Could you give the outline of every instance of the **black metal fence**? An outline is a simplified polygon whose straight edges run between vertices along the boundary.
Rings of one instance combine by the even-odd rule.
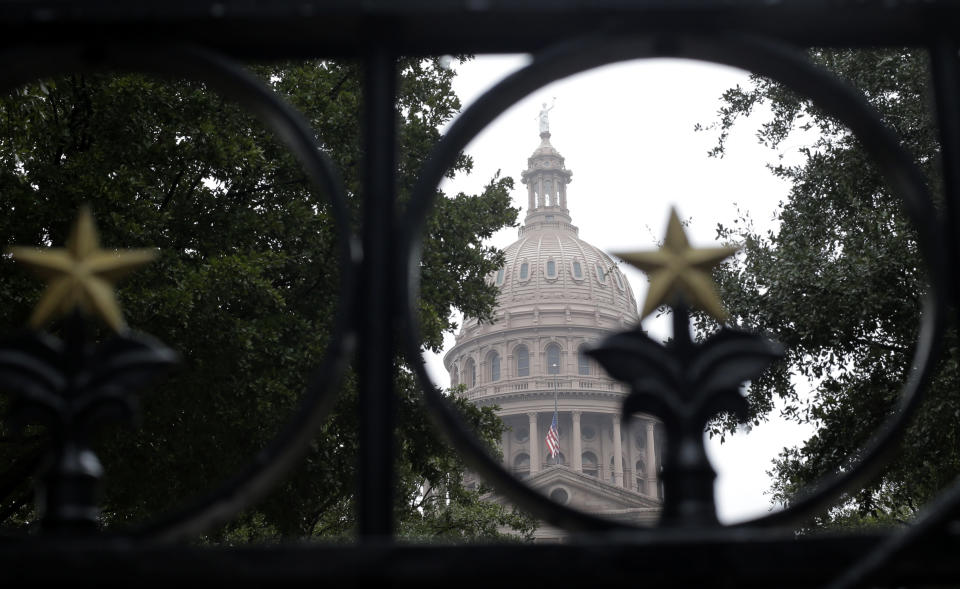
[[[887,460],[919,402],[944,329],[952,329],[944,315],[956,292],[960,143],[960,3],[949,1],[676,1],[598,2],[472,0],[419,2],[224,1],[218,2],[0,2],[0,85],[5,91],[47,75],[104,69],[142,71],[199,80],[239,102],[277,132],[310,177],[332,199],[342,253],[340,319],[321,368],[291,423],[261,455],[223,488],[150,529],[123,538],[51,534],[0,543],[1,575],[11,583],[85,580],[108,585],[215,581],[239,585],[378,582],[393,585],[503,584],[640,582],[651,585],[808,586],[874,583],[896,585],[955,584],[960,582],[960,538],[955,523],[960,506],[960,483],[949,489],[909,527],[888,534],[796,538],[788,525],[853,489]],[[515,480],[485,453],[447,406],[421,366],[416,313],[420,243],[437,184],[460,150],[500,113],[521,98],[559,77],[627,59],[673,56],[732,65],[773,78],[809,98],[848,126],[878,163],[915,224],[931,278],[913,369],[903,388],[901,410],[877,434],[854,469],[823,482],[815,492],[784,511],[730,528],[683,514],[713,509],[712,493],[700,494],[695,477],[674,473],[665,490],[673,515],[655,529],[631,529],[553,504]],[[408,546],[393,542],[393,363],[398,350],[409,358],[434,417],[475,469],[516,502],[546,521],[580,533],[568,544],[552,546]],[[339,376],[354,353],[360,393],[359,544],[352,546],[294,546],[233,549],[185,547],[168,542],[190,538],[255,501],[293,464],[326,413]],[[897,140],[857,93],[808,62],[801,48],[813,46],[857,47],[918,45],[931,53],[947,205],[937,212],[922,180]],[[364,64],[364,160],[362,224],[358,236],[351,232],[344,194],[313,136],[295,112],[244,72],[236,60],[302,58],[357,58]],[[534,54],[532,64],[502,81],[457,118],[421,171],[410,202],[400,208],[396,193],[396,57],[439,54],[524,52]],[[7,384],[39,399],[87,368],[70,367],[70,347],[33,339],[0,351],[0,371]],[[126,341],[110,352],[128,359],[90,378],[103,389],[114,379],[126,386],[136,383],[123,366],[139,374],[171,360],[154,341]],[[73,525],[87,498],[82,484],[72,480],[47,483],[69,491],[48,498],[48,512],[63,515],[47,529]],[[656,369],[658,351],[642,350],[647,343],[613,341]],[[773,348],[741,350],[737,354],[774,354]],[[725,333],[718,345],[730,346],[740,336]],[[685,375],[693,348],[677,362]],[[24,361],[24,349],[47,365]]]

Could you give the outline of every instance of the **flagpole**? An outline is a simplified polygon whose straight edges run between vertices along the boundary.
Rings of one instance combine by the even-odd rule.
[[[556,465],[559,452],[559,437],[558,414],[558,396],[559,382],[558,380],[559,364],[551,364],[550,366],[554,371],[554,386],[555,392],[554,396],[555,404],[554,413],[550,428],[545,439],[546,444],[550,451],[550,458],[554,459]]]
[[[559,449],[559,432],[558,407],[558,391],[559,385],[558,381],[559,369],[559,364],[553,364],[554,369],[555,391],[555,408],[553,420],[556,424],[557,434],[557,445]],[[555,463],[557,463],[557,456],[554,456]],[[557,454],[559,455],[559,450],[558,450]]]
[[[555,387],[555,415],[558,411],[558,377],[559,367],[557,364],[553,364],[554,370],[555,384],[554,389]]]

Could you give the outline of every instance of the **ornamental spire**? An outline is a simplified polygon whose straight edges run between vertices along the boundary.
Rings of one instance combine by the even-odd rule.
[[[527,212],[524,222],[525,226],[541,223],[558,223],[562,226],[570,226],[571,220],[567,206],[567,184],[571,182],[572,172],[565,168],[564,159],[550,142],[549,113],[554,107],[553,102],[549,106],[544,102],[538,116],[540,143],[528,160],[527,169],[522,172],[520,181],[528,187],[528,201]]]

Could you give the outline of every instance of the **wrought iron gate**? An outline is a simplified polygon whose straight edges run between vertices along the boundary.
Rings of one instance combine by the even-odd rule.
[[[217,581],[237,585],[377,582],[398,585],[566,583],[574,579],[668,585],[792,586],[960,583],[959,483],[950,488],[909,527],[891,534],[796,538],[787,525],[853,487],[887,459],[920,399],[944,329],[946,307],[954,302],[960,218],[960,4],[949,0],[732,0],[618,1],[472,0],[385,2],[287,0],[202,2],[4,1],[0,2],[0,85],[5,91],[49,74],[107,69],[141,71],[196,79],[237,100],[278,133],[314,182],[332,196],[342,252],[340,320],[323,365],[294,419],[269,448],[224,488],[152,528],[124,538],[51,534],[0,543],[1,576],[11,583],[90,581],[110,585]],[[903,390],[902,409],[875,438],[855,470],[824,482],[816,492],[787,510],[731,528],[684,515],[712,505],[712,497],[699,496],[691,479],[679,476],[665,494],[685,499],[665,526],[648,530],[630,529],[558,506],[515,481],[487,456],[446,405],[421,365],[415,312],[420,242],[437,184],[460,150],[500,113],[525,95],[563,76],[627,59],[674,56],[732,65],[770,77],[808,97],[849,126],[880,165],[917,226],[932,280],[913,371]],[[583,535],[568,544],[552,546],[409,546],[393,542],[393,361],[398,349],[408,357],[436,420],[482,475],[538,517]],[[188,547],[170,542],[191,537],[254,501],[284,474],[324,418],[338,378],[355,351],[361,401],[359,512],[361,541],[355,546],[291,546],[232,549]],[[909,157],[861,97],[805,59],[801,47],[906,46],[924,47],[931,54],[947,199],[943,211],[936,211]],[[361,234],[350,231],[344,193],[309,129],[291,109],[237,66],[236,59],[359,57],[365,68],[365,153]],[[396,199],[395,60],[398,56],[506,52],[533,53],[532,63],[485,94],[456,120],[420,173],[411,201],[401,208]],[[0,351],[5,381],[35,401],[74,377],[51,368],[73,352],[41,337]],[[137,374],[124,387],[172,359],[156,341],[124,340],[113,351]],[[64,527],[76,524],[88,501],[82,482],[57,481],[69,492],[49,498],[48,509]],[[123,379],[125,367],[112,366],[93,380]],[[22,360],[25,349],[47,364],[39,368]]]

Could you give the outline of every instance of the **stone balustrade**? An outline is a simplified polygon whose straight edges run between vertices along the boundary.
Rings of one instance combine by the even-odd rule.
[[[540,377],[526,377],[507,379],[481,384],[467,389],[465,393],[467,398],[472,401],[490,396],[514,393],[521,393],[543,391],[595,391],[623,393],[628,392],[623,384],[606,377],[572,376],[563,376],[556,378],[548,376]]]

